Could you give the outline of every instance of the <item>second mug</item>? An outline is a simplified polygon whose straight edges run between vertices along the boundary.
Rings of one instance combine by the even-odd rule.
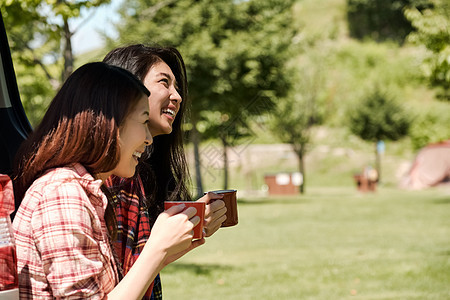
[[[185,208],[191,207],[195,207],[197,211],[195,215],[199,216],[200,220],[199,224],[198,224],[193,228],[194,232],[193,239],[201,239],[203,236],[203,231],[205,212],[205,203],[203,202],[189,201],[166,201],[165,203],[164,201],[164,206],[165,210],[166,210],[173,206],[183,204],[187,207]]]
[[[221,227],[227,227],[234,226],[238,224],[238,219],[237,198],[237,190],[215,190],[210,192],[217,194],[223,194],[223,200],[227,209],[226,215],[227,219],[222,223]]]

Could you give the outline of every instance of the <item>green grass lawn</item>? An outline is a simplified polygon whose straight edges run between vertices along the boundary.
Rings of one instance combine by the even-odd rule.
[[[294,197],[279,197],[256,199],[239,199],[239,224],[235,227],[221,229],[202,246],[162,271],[164,298],[169,300],[176,299],[404,299],[450,299],[450,193],[443,190],[411,192],[382,188],[375,194],[361,194],[350,188],[310,188],[305,196]]]

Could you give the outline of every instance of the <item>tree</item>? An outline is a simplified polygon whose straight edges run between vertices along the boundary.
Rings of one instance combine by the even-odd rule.
[[[229,177],[229,173],[228,164],[229,166],[228,152],[232,146],[243,143],[243,139],[248,138],[251,140],[253,133],[247,121],[248,111],[249,107],[244,107],[235,115],[230,116],[228,113],[223,113],[218,111],[206,113],[203,114],[203,120],[199,122],[198,127],[202,128],[202,137],[203,141],[219,139],[222,145],[222,148],[220,152],[212,144],[206,145],[206,148],[203,153],[203,158],[209,160],[209,167],[216,167],[219,159],[222,159],[223,165],[223,189],[228,189]],[[255,99],[255,104],[260,105],[256,102],[260,99]]]
[[[409,20],[404,16],[403,11],[404,7],[411,6],[420,11],[429,7],[432,5],[429,0],[347,0],[347,19],[351,36],[359,39],[363,39],[367,37],[377,41],[382,41],[391,40],[402,43],[406,37],[413,29]]]
[[[381,177],[381,167],[380,154],[377,145],[380,141],[387,140],[396,141],[407,135],[409,131],[411,120],[401,106],[392,98],[378,88],[361,100],[361,102],[355,106],[354,110],[349,112],[349,122],[351,132],[364,140],[375,143],[376,165],[376,169],[378,173],[378,181]]]
[[[7,0],[0,3],[0,8],[8,33],[12,55],[15,62],[17,62],[16,70],[22,101],[32,124],[36,124],[40,119],[48,103],[49,99],[53,96],[54,90],[59,88],[60,84],[73,72],[74,62],[71,40],[77,29],[70,28],[70,19],[79,17],[81,10],[99,6],[110,2],[110,0],[79,1],[57,0],[59,1],[45,0],[40,1],[32,0]]]
[[[272,120],[272,129],[282,142],[290,144],[298,158],[299,164],[299,170],[303,177],[303,181],[299,188],[301,193],[305,193],[306,173],[304,159],[307,152],[311,137],[311,130],[315,126],[321,124],[326,114],[325,110],[325,106],[323,102],[326,96],[326,84],[325,67],[327,54],[325,53],[323,43],[316,41],[311,46],[305,49],[303,54],[295,62],[290,73],[292,75],[291,79],[295,88],[291,90],[288,96],[277,103],[275,113],[271,116]]]
[[[414,121],[411,126],[410,131],[411,143],[414,150],[418,150],[432,143],[444,142],[450,138],[450,130],[448,124],[450,124],[450,108],[445,102],[441,104],[439,108],[420,110],[420,114],[414,117]]]
[[[414,7],[408,7],[405,11],[405,16],[412,24],[416,31],[411,33],[407,38],[412,42],[420,45],[424,45],[430,52],[429,56],[424,59],[425,75],[428,79],[431,85],[440,88],[438,96],[443,99],[450,101],[450,5],[449,1],[433,0],[434,5],[428,9],[421,11]]]
[[[195,147],[197,188],[199,194],[203,191],[201,181],[199,144],[202,138],[206,138],[206,128],[227,129],[225,133],[215,132],[215,137],[221,137],[224,148],[239,140],[234,138],[237,132],[244,131],[251,116],[260,114],[271,107],[276,96],[283,95],[288,89],[284,66],[285,60],[285,50],[290,45],[293,34],[291,27],[291,8],[293,1],[272,0],[258,1],[197,0],[161,1],[141,1],[127,2],[127,10],[123,10],[123,25],[118,28],[122,43],[142,42],[176,46],[180,51],[185,59],[188,74],[190,99],[192,103],[189,121],[192,125],[189,134]],[[247,116],[239,113],[248,107],[256,97],[268,104],[247,110]],[[220,112],[222,117],[211,124],[207,124],[209,112]],[[239,123],[230,124],[236,115],[240,115]],[[200,123],[206,124],[203,128]]]

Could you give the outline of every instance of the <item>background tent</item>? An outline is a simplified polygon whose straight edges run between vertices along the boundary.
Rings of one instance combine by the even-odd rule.
[[[421,149],[417,155],[407,175],[402,181],[401,186],[408,189],[421,189],[442,184],[450,184],[450,140],[448,140],[443,142],[429,145]]]

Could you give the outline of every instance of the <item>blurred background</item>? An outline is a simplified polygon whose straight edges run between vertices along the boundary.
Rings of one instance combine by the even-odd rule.
[[[246,194],[266,195],[269,187],[267,176],[301,173],[300,192],[306,192],[308,186],[330,186],[355,185],[357,176],[369,168],[378,171],[378,185],[395,186],[409,181],[405,178],[416,154],[427,145],[446,141],[450,138],[449,1],[430,0],[376,1],[329,0],[237,1],[36,1],[2,1],[1,9],[7,31],[23,105],[32,126],[37,124],[51,99],[65,78],[82,63],[102,59],[107,52],[115,47],[133,43],[168,45],[177,47],[185,59],[188,74],[191,109],[185,125],[187,146],[191,158],[192,192],[200,195],[204,190],[234,187]],[[406,183],[414,187],[434,185],[446,180],[440,173],[432,183]]]
[[[344,299],[348,297],[363,299],[449,299],[450,235],[449,209],[450,199],[450,3],[445,0],[164,0],[61,1],[2,0],[0,6],[9,41],[22,102],[32,126],[38,124],[48,104],[65,78],[82,63],[101,60],[113,48],[133,43],[155,44],[178,47],[185,60],[188,75],[190,111],[184,125],[194,195],[213,189],[238,189],[241,223],[235,228],[219,232],[206,246],[169,268],[163,281],[168,299],[184,299],[187,291],[192,298],[211,295],[219,299]]]

